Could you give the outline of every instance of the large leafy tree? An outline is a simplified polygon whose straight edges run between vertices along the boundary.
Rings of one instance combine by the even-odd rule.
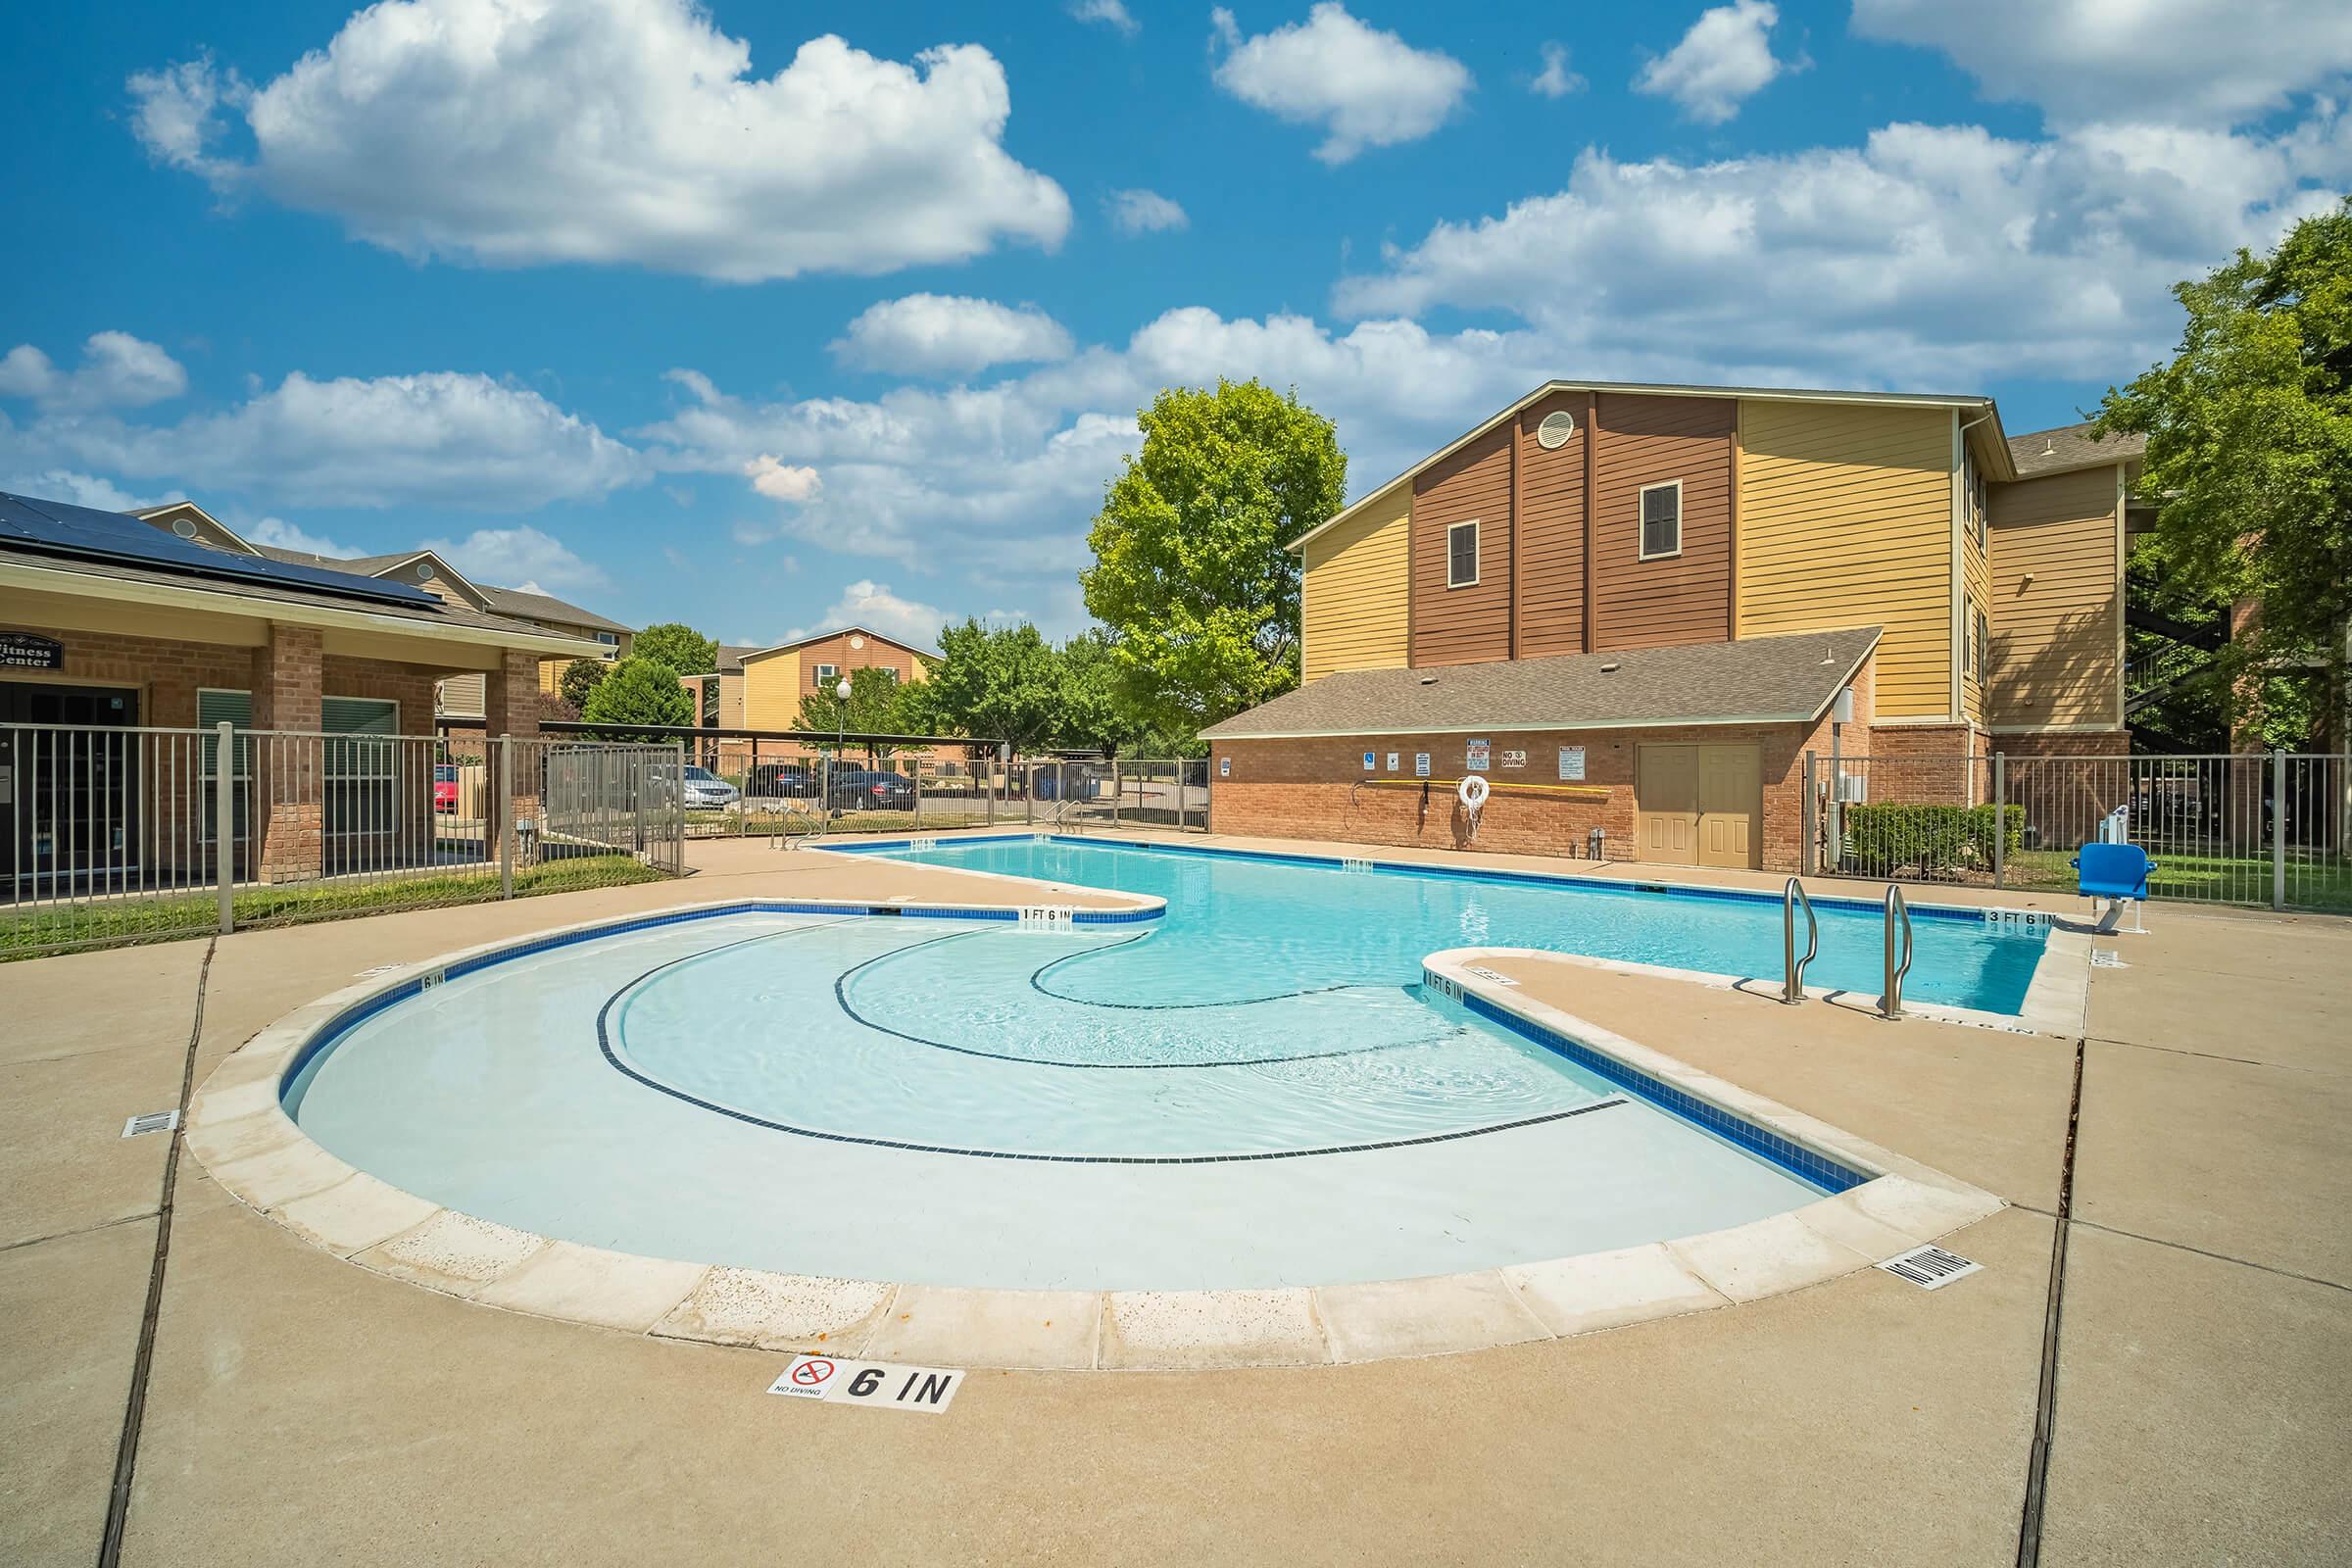
[[[1032,623],[990,628],[969,617],[962,624],[944,627],[940,636],[941,659],[908,697],[921,728],[937,733],[984,737],[1011,742],[1016,751],[1027,751],[1059,737],[1061,700],[1060,657]]]
[[[695,696],[680,684],[676,671],[661,661],[632,656],[610,664],[604,679],[596,684],[582,708],[582,718],[590,723],[623,724],[693,725],[697,720]]]
[[[1129,703],[1108,636],[1097,628],[1071,638],[1058,652],[1057,711],[1054,734],[1062,745],[1077,748],[1096,748],[1115,756],[1166,756],[1189,749],[1184,744],[1154,733],[1150,722]]]
[[[651,625],[636,633],[631,644],[632,657],[656,660],[666,664],[678,674],[710,674],[716,669],[716,643],[681,622],[666,622]]]
[[[558,681],[559,690],[564,700],[576,709],[584,710],[590,695],[604,679],[610,667],[603,660],[594,658],[574,659],[565,665]]]
[[[2172,597],[2215,607],[2252,598],[2261,607],[2251,632],[2230,645],[2238,669],[2317,668],[2327,673],[2339,716],[2344,705],[2347,639],[2352,637],[2352,199],[2333,210],[2302,220],[2267,258],[2241,250],[2230,264],[2174,289],[2188,318],[2179,353],[2104,398],[2100,430],[2137,432],[2148,438],[2141,490],[2158,505],[2156,526],[2134,563]],[[2239,683],[2244,692],[2270,686],[2270,677]]]
[[[845,704],[832,686],[804,694],[794,727],[811,732],[907,734],[926,729],[912,686],[900,681],[892,669],[868,666],[850,671],[851,695]],[[889,756],[893,748],[866,746],[867,756]]]
[[[1290,689],[1298,681],[1300,566],[1285,545],[1341,509],[1347,466],[1332,423],[1299,402],[1253,381],[1221,381],[1214,390],[1167,389],[1139,415],[1144,446],[1111,483],[1088,538],[1097,564],[1080,574],[1087,609],[1106,626],[1129,708],[1161,733],[1183,736]]]

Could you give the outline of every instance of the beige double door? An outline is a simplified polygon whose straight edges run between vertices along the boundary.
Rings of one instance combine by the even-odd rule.
[[[1638,857],[1644,861],[1731,868],[1760,867],[1760,747],[1752,742],[1728,744],[1644,744],[1638,748],[1636,790]]]

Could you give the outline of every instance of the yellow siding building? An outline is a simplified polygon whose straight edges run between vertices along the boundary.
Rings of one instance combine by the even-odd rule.
[[[1408,551],[1412,488],[1403,482],[1373,498],[1354,517],[1309,541],[1303,550],[1302,608],[1302,681],[1310,682],[1340,670],[1402,666],[1407,662],[1408,596]]]
[[[1991,499],[1989,590],[1994,643],[1988,718],[1995,733],[2034,729],[2110,730],[2121,725],[2123,612],[2120,572],[2120,465],[2107,465],[2001,486]]]

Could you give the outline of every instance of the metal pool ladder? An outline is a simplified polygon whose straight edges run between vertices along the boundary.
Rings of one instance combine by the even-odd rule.
[[[1881,1001],[1881,1013],[1888,1020],[1903,1017],[1902,985],[1913,962],[1914,949],[1912,922],[1900,887],[1889,885],[1885,902],[1885,959],[1886,989]],[[1898,962],[1898,921],[1900,934]]]
[[[1818,955],[1819,933],[1818,920],[1798,878],[1792,876],[1788,879],[1784,900],[1785,974],[1783,1002],[1790,1005],[1804,1001],[1803,975],[1805,969]],[[1800,905],[1808,927],[1807,948],[1801,960],[1795,954],[1795,917]]]

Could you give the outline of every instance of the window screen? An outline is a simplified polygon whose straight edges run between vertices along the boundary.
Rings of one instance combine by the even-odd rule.
[[[1674,555],[1680,551],[1681,494],[1680,482],[1644,488],[1641,493],[1641,556],[1647,557]]]
[[[1453,525],[1448,530],[1447,587],[1474,585],[1479,581],[1479,523],[1474,520]]]

